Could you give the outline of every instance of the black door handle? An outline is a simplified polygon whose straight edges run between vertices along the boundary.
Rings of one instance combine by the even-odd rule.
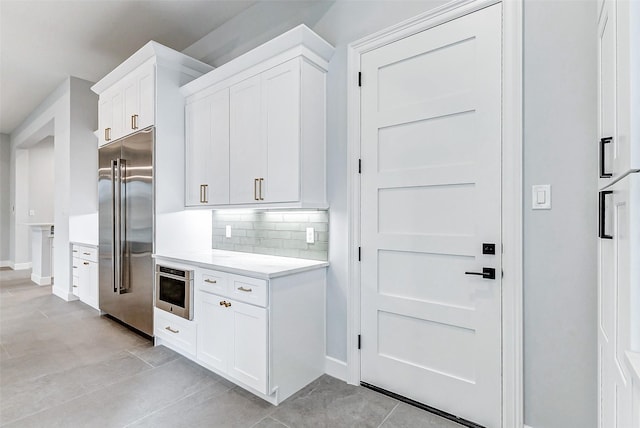
[[[606,199],[605,199],[607,195],[613,194],[613,191],[599,191],[599,231],[598,236],[602,239],[613,239],[613,236],[606,234],[605,230],[605,226],[606,220],[605,221],[606,211]]]
[[[470,275],[476,275],[481,276],[485,279],[495,279],[495,270],[496,269],[492,268],[483,267],[482,272],[465,272],[465,274]]]
[[[609,178],[613,176],[613,174],[605,171],[605,144],[608,144],[612,142],[613,138],[611,137],[600,138],[600,177],[603,178]]]

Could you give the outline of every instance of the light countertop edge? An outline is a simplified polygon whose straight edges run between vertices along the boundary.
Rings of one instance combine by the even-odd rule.
[[[640,383],[640,352],[626,351],[626,357],[628,365],[631,370],[632,374],[635,378],[635,382]]]
[[[287,257],[255,255],[251,253],[229,252],[234,253],[240,258],[244,255],[256,256],[264,260],[272,259],[284,262],[284,266],[276,268],[270,266],[267,268],[259,263],[255,263],[255,268],[248,266],[237,267],[233,261],[226,258],[221,258],[221,260],[203,260],[203,257],[197,257],[202,253],[169,254],[153,253],[153,259],[159,259],[181,264],[187,264],[193,266],[261,279],[267,280],[300,273],[317,269],[329,267],[329,263],[325,261],[321,261],[291,258],[292,263],[298,266],[286,266]]]

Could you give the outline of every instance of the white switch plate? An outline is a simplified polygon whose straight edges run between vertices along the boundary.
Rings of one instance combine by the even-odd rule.
[[[306,228],[306,242],[312,244],[316,241],[315,240],[314,228],[308,227],[310,228]]]
[[[29,209],[29,216],[35,216],[35,210],[31,209],[30,211]]]
[[[226,238],[230,238],[231,236],[231,227],[230,225],[226,225],[225,232],[225,236]]]
[[[532,209],[537,210],[542,209],[551,210],[551,185],[532,185]]]

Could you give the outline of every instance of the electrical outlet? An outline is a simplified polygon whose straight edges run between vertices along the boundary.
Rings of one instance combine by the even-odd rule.
[[[306,242],[312,244],[315,242],[315,237],[314,228],[308,227],[310,228],[306,228]]]
[[[230,238],[231,236],[231,225],[226,225],[225,232],[225,236],[226,238]]]

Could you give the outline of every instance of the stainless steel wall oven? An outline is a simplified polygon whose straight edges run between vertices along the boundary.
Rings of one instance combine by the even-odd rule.
[[[160,309],[164,310],[178,316],[191,320],[193,319],[193,271],[160,265],[156,265],[156,289],[155,306]]]

